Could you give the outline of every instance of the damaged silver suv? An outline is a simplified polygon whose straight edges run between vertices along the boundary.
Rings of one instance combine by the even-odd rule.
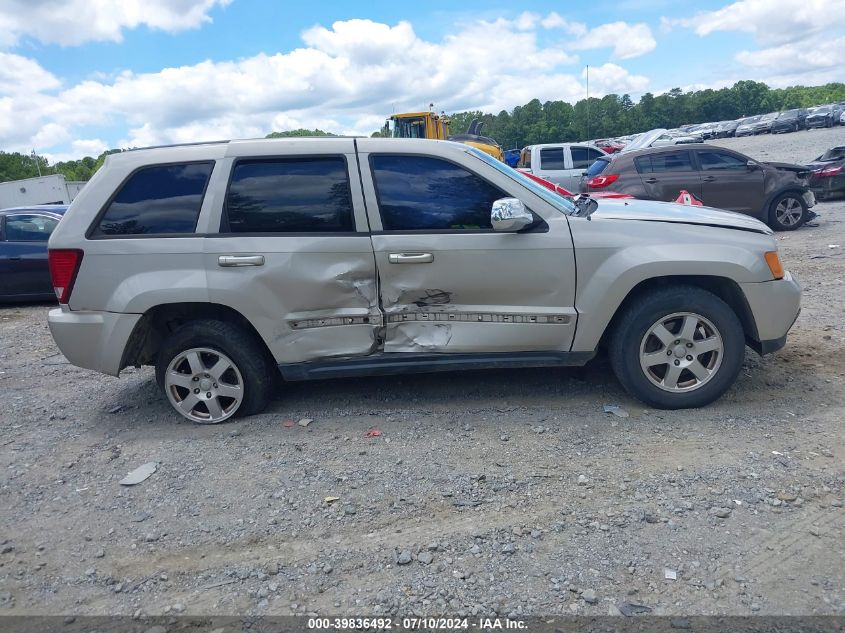
[[[49,312],[49,325],[58,346],[71,363],[116,376],[127,366],[155,365],[156,379],[176,412],[198,423],[215,423],[264,410],[279,383],[348,376],[510,367],[582,365],[605,346],[617,377],[629,392],[650,405],[667,409],[708,405],[731,387],[741,367],[746,344],[762,355],[780,349],[799,311],[800,287],[782,267],[771,230],[751,217],[710,209],[634,200],[579,200],[575,205],[485,154],[462,144],[425,140],[324,138],[239,141],[137,150],[113,155],[75,200],[49,241],[49,264],[60,307]]]

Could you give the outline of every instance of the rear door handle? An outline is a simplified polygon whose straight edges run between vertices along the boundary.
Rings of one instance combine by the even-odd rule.
[[[416,264],[429,263],[433,262],[433,253],[390,253],[388,256],[388,262],[396,264]]]
[[[712,182],[716,181],[716,178],[713,176],[707,176],[702,179],[705,182]]]
[[[658,180],[657,179],[652,177],[645,180],[646,183],[650,184],[654,184],[658,182]]]
[[[263,255],[222,255],[218,257],[218,266],[223,267],[263,266],[265,262],[265,259]]]

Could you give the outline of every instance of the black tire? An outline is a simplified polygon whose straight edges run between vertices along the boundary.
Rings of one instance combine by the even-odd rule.
[[[611,365],[619,381],[631,395],[651,406],[663,409],[677,409],[702,407],[716,400],[730,388],[742,367],[745,344],[744,332],[738,317],[728,305],[713,293],[694,286],[674,285],[650,292],[631,301],[616,318],[608,352]],[[710,322],[722,339],[721,359],[711,376],[699,386],[683,392],[670,392],[656,385],[648,376],[640,364],[640,353],[648,331],[659,320],[684,311],[703,317]],[[698,358],[708,359],[706,353]]]
[[[183,352],[196,348],[208,348],[225,354],[234,364],[242,377],[243,385],[243,395],[238,406],[230,417],[241,417],[261,412],[269,403],[279,378],[279,372],[268,351],[261,341],[257,340],[255,335],[232,323],[214,320],[198,320],[183,324],[164,341],[157,355],[156,370],[156,381],[167,397],[165,386],[165,373],[170,363]]]
[[[801,194],[797,192],[786,192],[776,197],[770,205],[768,225],[774,230],[779,231],[789,231],[798,229],[805,223],[807,215],[808,207]],[[789,204],[788,200],[793,200],[797,202],[800,207],[800,216],[795,222],[791,224],[786,221],[786,218],[782,219],[779,218],[778,207],[781,203]]]

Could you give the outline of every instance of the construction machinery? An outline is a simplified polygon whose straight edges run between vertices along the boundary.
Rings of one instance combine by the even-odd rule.
[[[428,111],[394,114],[387,119],[385,127],[388,136],[395,138],[411,138],[449,140],[467,144],[487,153],[497,159],[504,162],[504,153],[500,145],[494,139],[480,135],[483,123],[476,119],[472,121],[466,133],[454,135],[450,135],[449,120],[444,113],[437,114],[432,110]]]

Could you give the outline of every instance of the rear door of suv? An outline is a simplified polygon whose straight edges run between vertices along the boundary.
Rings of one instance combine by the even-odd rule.
[[[281,142],[251,141],[231,142],[221,165],[222,177],[216,180],[213,192],[221,214],[211,223],[205,244],[205,259],[210,301],[233,307],[244,315],[263,335],[277,361],[291,363],[332,357],[370,354],[377,347],[376,334],[381,323],[376,286],[376,270],[355,155],[354,139],[334,139]]]
[[[681,190],[685,190],[697,197],[701,197],[701,182],[699,173],[694,164],[689,149],[669,150],[663,152],[649,153],[633,157],[633,163],[642,183],[645,198],[660,201],[673,201],[678,198]],[[641,196],[634,194],[637,198]]]

